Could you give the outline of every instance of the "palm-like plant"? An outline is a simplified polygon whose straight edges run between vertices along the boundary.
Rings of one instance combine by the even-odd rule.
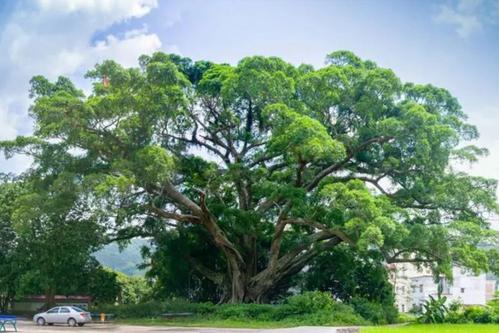
[[[440,295],[436,298],[430,295],[428,300],[423,304],[423,310],[421,315],[418,320],[425,323],[443,323],[449,310],[446,305],[447,297],[441,297]]]

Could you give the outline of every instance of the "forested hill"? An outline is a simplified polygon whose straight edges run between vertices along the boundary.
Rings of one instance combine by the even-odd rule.
[[[144,245],[148,245],[148,241],[144,239],[133,239],[128,246],[120,251],[118,244],[114,243],[107,245],[102,249],[95,253],[95,256],[102,265],[124,273],[130,276],[137,275],[144,275],[144,271],[137,268],[137,266],[143,262],[140,251]]]

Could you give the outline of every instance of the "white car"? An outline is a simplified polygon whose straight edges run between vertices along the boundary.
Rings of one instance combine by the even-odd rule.
[[[36,324],[40,326],[46,325],[61,324],[66,324],[70,326],[84,326],[85,323],[91,322],[91,314],[77,307],[71,306],[58,306],[60,307],[55,307],[45,312],[39,313],[34,315],[33,319]]]

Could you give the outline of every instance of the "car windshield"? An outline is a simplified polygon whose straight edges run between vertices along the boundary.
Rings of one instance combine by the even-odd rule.
[[[77,312],[83,312],[85,311],[80,308],[73,306],[72,305],[72,309]]]

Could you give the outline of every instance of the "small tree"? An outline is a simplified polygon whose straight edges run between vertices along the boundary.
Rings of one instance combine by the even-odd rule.
[[[18,238],[13,228],[11,216],[14,209],[13,203],[23,192],[22,187],[10,177],[4,175],[0,175],[0,313],[7,312],[9,305],[16,295],[16,291],[19,280],[26,269],[26,266],[20,253],[18,245]]]
[[[25,175],[18,183],[23,193],[18,193],[14,201],[9,203],[10,212],[8,216],[16,241],[12,249],[16,252],[17,260],[23,264],[13,269],[21,274],[16,287],[17,291],[23,293],[45,293],[47,301],[47,306],[52,306],[54,302],[54,297],[57,293],[70,294],[78,293],[85,289],[87,274],[87,267],[92,264],[91,253],[96,250],[101,243],[102,237],[101,229],[89,207],[90,201],[83,201],[80,195],[81,185],[73,174],[63,173],[56,173],[53,168],[50,173],[40,174],[40,170]]]

